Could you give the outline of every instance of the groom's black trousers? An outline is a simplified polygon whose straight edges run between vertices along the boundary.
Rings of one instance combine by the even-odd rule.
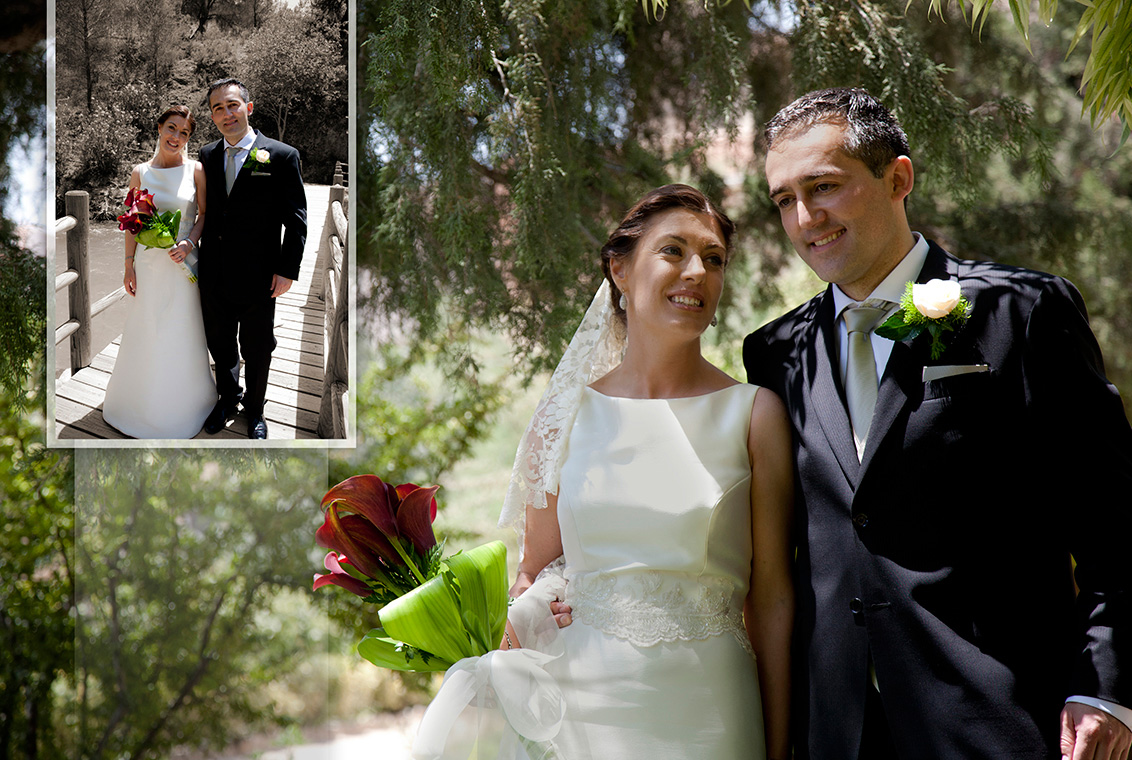
[[[262,415],[272,353],[275,349],[274,324],[275,299],[269,297],[249,304],[235,305],[216,296],[202,295],[206,343],[215,363],[217,390],[220,400],[227,404],[233,403],[240,393],[239,377],[241,355],[245,364],[244,373],[246,388],[242,403],[248,418]]]

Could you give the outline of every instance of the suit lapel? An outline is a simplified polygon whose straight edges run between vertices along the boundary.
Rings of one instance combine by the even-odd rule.
[[[907,404],[910,394],[923,388],[922,375],[924,366],[929,360],[930,340],[926,333],[910,342],[899,342],[895,343],[879,385],[877,403],[861,463],[861,475],[866,472],[873,457]],[[932,279],[948,280],[958,276],[958,262],[932,242],[928,255],[917,279],[917,285]]]
[[[827,288],[822,298],[811,326],[805,346],[812,358],[806,361],[804,370],[813,372],[813,378],[807,382],[809,398],[819,422],[842,470],[851,486],[856,487],[860,470],[848,415],[844,390],[839,371],[836,327],[834,323],[834,304],[831,289]]]
[[[215,179],[220,181],[213,186],[221,191],[225,191],[224,176],[224,140],[222,139],[211,146],[205,166],[206,179]]]

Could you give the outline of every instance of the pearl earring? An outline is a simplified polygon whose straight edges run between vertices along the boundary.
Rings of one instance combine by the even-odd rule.
[[[628,305],[627,294],[622,293],[619,300],[619,306],[622,311],[627,311]]]

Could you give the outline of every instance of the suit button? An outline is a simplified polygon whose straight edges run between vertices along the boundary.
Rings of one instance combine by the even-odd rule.
[[[854,615],[860,615],[863,611],[864,607],[862,599],[857,598],[852,598],[849,603],[850,612]]]
[[[857,513],[853,518],[853,522],[857,527],[862,529],[867,527],[869,523],[869,519],[867,515],[863,513]]]

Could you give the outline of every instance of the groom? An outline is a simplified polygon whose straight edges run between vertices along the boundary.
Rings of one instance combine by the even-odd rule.
[[[1102,358],[1077,289],[1061,278],[992,263],[959,260],[908,227],[904,204],[915,179],[904,132],[886,108],[861,89],[835,89],[807,94],[779,112],[766,127],[768,184],[787,233],[801,257],[829,287],[822,294],[747,337],[743,353],[749,379],[777,391],[788,407],[795,431],[798,539],[793,725],[796,756],[818,758],[1098,758],[1128,756],[1132,730],[1132,567],[1129,562],[1132,435],[1118,392],[1104,377]],[[943,352],[933,359],[929,334],[895,342],[869,331],[895,311],[907,282],[954,281],[972,308],[964,325],[942,335]]]
[[[200,244],[199,283],[207,346],[215,362],[218,402],[203,426],[209,435],[223,430],[242,398],[250,439],[266,439],[268,435],[263,412],[271,355],[277,343],[273,334],[275,299],[287,292],[298,273],[307,233],[305,194],[301,177],[298,151],[252,130],[247,122],[254,109],[247,88],[236,79],[224,79],[210,85],[207,96],[211,117],[224,138],[201,149],[200,158],[206,174],[206,207],[205,224]],[[245,362],[246,393],[241,391],[239,380],[241,354]]]

